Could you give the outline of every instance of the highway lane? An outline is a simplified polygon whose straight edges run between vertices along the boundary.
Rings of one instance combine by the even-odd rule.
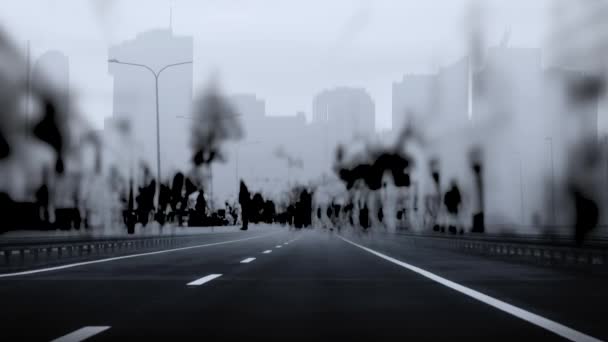
[[[423,337],[444,339],[467,338],[490,338],[502,340],[521,338],[557,340],[557,335],[480,302],[371,254],[344,241],[335,234],[317,231],[292,232],[281,230],[267,237],[226,244],[146,256],[0,280],[0,297],[3,303],[0,319],[3,323],[5,336],[50,340],[90,326],[111,327],[93,336],[92,340],[157,337],[234,339],[238,338],[299,339],[348,337],[388,338]],[[191,282],[213,274],[222,275],[199,286],[187,286]],[[447,265],[461,260],[455,257],[444,261]],[[241,261],[255,257],[246,264]]]
[[[513,261],[508,261],[498,258],[482,257],[444,249],[419,247],[412,245],[407,237],[381,234],[351,234],[344,232],[344,236],[353,241],[378,251],[407,262],[446,278],[494,297],[562,323],[567,322],[569,326],[597,337],[608,340],[608,327],[605,323],[605,317],[608,317],[608,279],[605,274],[595,274],[584,270],[557,268]]]
[[[3,304],[0,313],[4,336],[24,337],[45,340],[63,335],[84,326],[102,323],[110,318],[127,320],[130,316],[144,314],[154,306],[165,307],[187,295],[186,283],[210,273],[222,273],[239,266],[243,256],[256,255],[271,247],[292,239],[293,234],[285,229],[269,229],[268,231],[252,233],[244,232],[237,236],[226,234],[222,237],[210,237],[206,242],[215,243],[254,237],[258,238],[231,243],[118,260],[23,276],[0,279],[0,297]]]
[[[136,253],[149,252],[161,249],[184,247],[212,243],[229,239],[234,236],[234,239],[259,235],[269,231],[279,229],[275,226],[263,225],[252,225],[250,230],[244,232],[234,228],[226,229],[214,229],[214,232],[209,230],[209,228],[199,228],[201,231],[197,234],[197,228],[186,228],[183,230],[171,228],[167,228],[167,231],[172,230],[176,230],[175,239],[167,240],[175,243],[164,246],[160,245],[155,245],[142,247],[124,248],[111,250],[95,251],[81,255],[74,253],[70,256],[66,250],[60,259],[55,251],[49,258],[42,254],[37,262],[32,261],[33,256],[26,254],[26,260],[20,262],[18,255],[12,255],[13,262],[7,265],[3,264],[0,267],[0,274],[17,272],[22,270],[52,266],[59,266],[65,264],[71,264],[91,260],[98,260],[102,258],[130,255]],[[65,239],[51,239],[53,240],[82,242],[83,237],[74,237]],[[139,236],[127,236],[120,242],[130,242],[133,238],[137,239]],[[15,239],[7,239],[1,238],[1,242],[12,241]],[[48,241],[48,237],[42,237],[41,241]],[[186,231],[191,233],[186,236],[183,235]],[[149,237],[146,234],[140,237]],[[30,237],[24,240],[31,240]]]
[[[300,340],[356,337],[363,338],[382,338],[425,337],[449,339],[481,336],[497,339],[510,339],[521,337],[540,339],[557,339],[553,334],[465,297],[431,281],[424,279],[351,246],[333,236],[308,232],[291,244],[273,252],[271,258],[262,258],[191,292],[191,296],[169,307],[154,307],[152,316],[165,314],[172,318],[152,327],[145,316],[134,317],[126,324],[118,324],[98,338],[110,339],[126,336],[142,338],[149,334],[166,338],[186,338],[192,335],[215,339],[296,339]]]

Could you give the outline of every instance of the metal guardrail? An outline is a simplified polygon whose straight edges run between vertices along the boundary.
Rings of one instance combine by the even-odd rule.
[[[87,239],[73,239],[61,240],[51,239],[50,241],[30,242],[17,242],[0,243],[0,253],[2,262],[0,265],[8,266],[22,264],[27,262],[36,264],[43,259],[57,259],[77,257],[84,257],[93,255],[110,254],[131,251],[137,249],[146,249],[171,247],[183,242],[191,241],[192,237],[201,236],[197,234],[185,234],[181,235],[154,236],[146,237],[122,237]]]
[[[449,236],[444,237],[407,234],[397,234],[411,240],[415,246],[434,248],[445,248],[467,252],[467,253],[537,262],[546,264],[567,265],[602,266],[608,265],[608,246],[603,248],[598,245],[577,247],[572,242],[568,243],[564,240],[560,243],[549,241],[540,241],[543,239],[535,239],[529,242],[524,239],[508,239],[500,242],[497,238],[492,238]]]

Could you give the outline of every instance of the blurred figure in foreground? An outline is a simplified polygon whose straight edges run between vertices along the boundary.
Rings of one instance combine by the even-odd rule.
[[[248,230],[249,215],[250,209],[249,211],[250,201],[250,194],[247,187],[243,181],[240,182],[239,197],[239,201],[241,208],[241,213],[243,226],[242,226],[241,230]]]

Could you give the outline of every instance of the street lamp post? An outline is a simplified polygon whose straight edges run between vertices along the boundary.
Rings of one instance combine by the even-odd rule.
[[[141,67],[146,69],[152,73],[155,79],[155,94],[156,116],[156,135],[157,139],[156,143],[157,147],[157,177],[155,195],[154,199],[155,203],[155,206],[158,210],[158,204],[160,192],[161,172],[160,140],[159,107],[158,85],[159,77],[164,70],[171,67],[188,64],[192,64],[192,61],[188,61],[170,64],[166,65],[160,69],[156,73],[153,69],[146,65],[142,64],[126,62],[119,61],[118,59],[109,59],[108,62],[111,63],[135,66]]]

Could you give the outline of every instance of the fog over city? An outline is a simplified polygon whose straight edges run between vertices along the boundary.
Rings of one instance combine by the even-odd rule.
[[[563,338],[574,341],[608,339],[602,320],[608,305],[605,294],[608,230],[608,0],[461,0],[447,1],[378,0],[295,1],[273,0],[8,0],[0,4],[0,296],[6,293],[8,305],[0,320],[8,323],[7,337],[80,341],[92,337],[111,340],[132,337],[294,338],[294,330],[306,338],[365,336],[371,338]],[[125,311],[111,316],[105,302],[117,296],[125,297]],[[46,303],[41,310],[22,304],[23,290]],[[32,322],[37,329],[16,331],[23,322]],[[66,314],[49,321],[39,318],[56,314],[50,308]],[[172,320],[150,318],[159,312],[171,314]],[[463,323],[463,311],[475,318]],[[151,286],[135,291],[146,280]],[[269,320],[278,326],[267,331]]]
[[[77,102],[96,127],[101,128],[105,117],[111,114],[112,81],[106,66],[108,48],[150,30],[172,28],[176,35],[193,37],[193,89],[202,89],[211,76],[217,72],[223,88],[230,93],[254,92],[266,101],[268,115],[294,115],[299,111],[305,112],[310,120],[312,105],[311,97],[322,89],[345,85],[364,87],[369,91],[377,106],[377,130],[391,129],[391,83],[400,79],[404,73],[430,72],[459,59],[467,52],[469,24],[466,18],[471,1],[424,1],[312,1],[287,3],[283,1],[114,1],[26,1],[0,3],[3,28],[24,52],[29,40],[33,58],[49,50],[60,50],[70,57],[71,83],[79,95]],[[550,1],[518,1],[485,1],[481,3],[487,45],[498,45],[506,29],[511,31],[509,46],[519,47],[542,47],[549,22]]]

